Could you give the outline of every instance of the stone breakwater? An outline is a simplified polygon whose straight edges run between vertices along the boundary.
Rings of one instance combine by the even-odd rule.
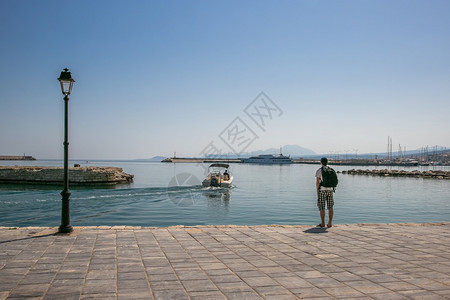
[[[63,167],[50,167],[28,166],[0,166],[0,183],[42,184],[63,184],[64,172]],[[69,168],[69,183],[79,185],[106,184],[112,184],[129,183],[133,181],[134,175],[125,173],[122,168],[112,167],[73,167]]]
[[[385,169],[377,170],[373,170],[365,169],[367,170],[357,169],[351,169],[353,170],[342,171],[342,174],[359,175],[385,176],[386,177],[392,176],[393,177],[406,177],[425,178],[446,179],[450,179],[450,172],[446,171],[438,170],[422,171],[415,170],[411,171],[399,170],[391,170]]]
[[[0,160],[37,160],[34,157],[30,156],[25,156],[25,155],[23,156],[0,156]]]

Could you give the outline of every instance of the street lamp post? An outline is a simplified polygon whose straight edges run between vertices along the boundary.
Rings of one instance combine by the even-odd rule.
[[[70,224],[70,209],[69,200],[71,193],[69,189],[68,162],[68,144],[69,146],[68,137],[68,108],[69,96],[71,92],[73,84],[76,81],[72,78],[70,70],[66,68],[61,73],[58,79],[60,83],[62,92],[64,96],[65,108],[64,135],[64,188],[61,193],[62,197],[62,203],[61,224],[59,228],[59,233],[69,233],[74,230]]]

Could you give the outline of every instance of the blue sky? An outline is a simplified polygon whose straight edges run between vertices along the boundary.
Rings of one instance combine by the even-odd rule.
[[[297,144],[319,153],[354,151],[361,153],[386,151],[388,135],[392,137],[395,151],[399,144],[409,150],[429,145],[450,146],[450,1],[438,1],[208,1],[0,1],[0,155],[20,155],[24,153],[40,158],[63,158],[63,98],[56,79],[63,68],[68,67],[76,81],[70,99],[70,159],[123,159],[148,158],[157,155],[199,156],[212,143],[221,152],[258,150],[290,144]],[[251,132],[250,142],[239,145],[224,137],[233,130]],[[247,112],[258,106],[265,126],[257,126],[258,116]],[[275,111],[261,108],[260,92],[269,98],[265,100]]]

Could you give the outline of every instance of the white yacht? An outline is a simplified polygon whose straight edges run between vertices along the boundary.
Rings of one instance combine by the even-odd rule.
[[[266,164],[291,164],[294,162],[293,161],[289,156],[285,156],[280,153],[278,156],[272,155],[264,155],[254,156],[249,158],[243,159],[242,160],[243,163]]]

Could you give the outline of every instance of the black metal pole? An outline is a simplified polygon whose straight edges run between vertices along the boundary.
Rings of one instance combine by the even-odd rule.
[[[61,224],[59,228],[59,233],[69,233],[74,230],[70,224],[70,207],[69,202],[71,193],[69,189],[68,163],[68,148],[69,144],[68,139],[68,106],[69,98],[67,93],[64,98],[65,106],[65,112],[64,135],[64,188],[61,193],[62,197],[62,205]]]

